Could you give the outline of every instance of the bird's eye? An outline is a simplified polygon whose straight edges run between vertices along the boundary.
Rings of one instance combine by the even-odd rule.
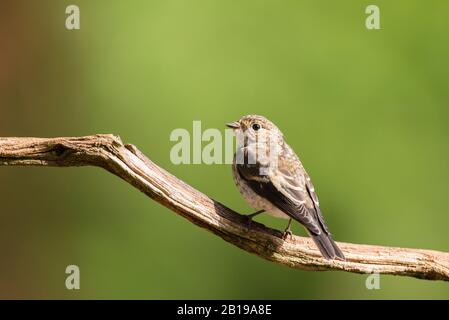
[[[256,131],[260,129],[261,127],[258,123],[254,123],[253,125],[252,123],[252,129]]]

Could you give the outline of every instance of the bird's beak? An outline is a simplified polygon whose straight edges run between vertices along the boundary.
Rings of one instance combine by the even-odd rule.
[[[233,129],[237,129],[240,128],[240,123],[236,121],[236,122],[227,123],[226,126]]]

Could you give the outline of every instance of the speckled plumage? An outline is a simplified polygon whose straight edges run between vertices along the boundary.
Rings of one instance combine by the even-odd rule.
[[[291,147],[285,142],[282,132],[269,120],[261,116],[249,115],[242,118],[238,121],[228,125],[236,130],[240,136],[239,143],[232,168],[234,180],[239,190],[247,202],[257,210],[263,210],[276,217],[295,220],[301,223],[312,237],[325,258],[330,259],[336,258],[344,259],[343,255],[333,240],[322,216],[317,195],[309,177],[298,157]]]

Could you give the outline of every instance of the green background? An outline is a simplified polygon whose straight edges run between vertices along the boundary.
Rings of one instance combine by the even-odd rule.
[[[202,121],[203,128],[219,128],[245,114],[262,114],[281,127],[290,145],[298,152],[316,187],[326,219],[336,241],[421,248],[449,251],[447,191],[449,186],[448,63],[449,2],[445,1],[305,1],[218,0],[98,1],[0,1],[0,136],[73,136],[100,133],[117,133],[125,142],[135,144],[156,163],[217,200],[242,213],[252,212],[233,184],[230,165],[173,165],[170,161],[170,132],[177,127],[191,129],[193,119]],[[271,263],[234,247],[161,206],[116,177],[97,168],[38,168],[0,167],[0,298],[212,298],[327,298],[449,298],[449,284],[402,277],[381,276],[381,290],[366,290],[364,275],[336,272],[306,272]],[[81,291],[68,291],[65,287],[65,267],[73,263],[81,268]],[[81,8],[81,30],[65,30],[65,7],[73,3]],[[376,3],[381,9],[381,30],[365,29],[365,7]],[[273,227],[284,228],[286,221],[266,216],[256,219]],[[294,225],[295,234],[305,234],[300,226]]]

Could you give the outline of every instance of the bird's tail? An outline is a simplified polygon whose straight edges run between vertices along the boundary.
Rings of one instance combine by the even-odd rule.
[[[310,233],[311,236],[321,253],[325,258],[329,260],[332,259],[346,260],[342,252],[332,238],[330,234],[326,234],[325,232],[321,232],[321,234],[317,235]]]

